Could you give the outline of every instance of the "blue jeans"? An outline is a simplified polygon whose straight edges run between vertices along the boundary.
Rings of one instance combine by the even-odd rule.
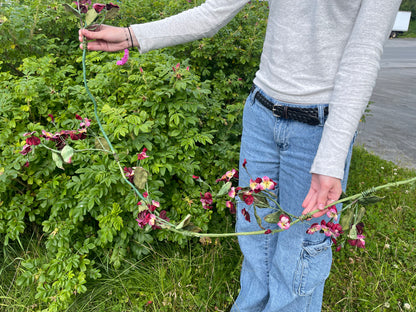
[[[317,233],[311,235],[305,233],[312,223],[319,222],[323,218],[328,220],[326,216],[297,224],[285,231],[279,233],[245,236],[239,236],[239,242],[244,258],[240,279],[241,290],[232,308],[231,312],[304,312],[321,311],[324,283],[329,274],[332,260],[331,240],[323,234]],[[247,170],[252,178],[268,176],[278,183],[276,193],[281,207],[286,211],[297,216],[301,215],[303,209],[301,205],[310,188],[311,178],[310,169],[320,141],[325,120],[323,112],[325,104],[311,105],[307,107],[319,107],[321,125],[314,126],[291,120],[277,118],[254,97],[255,92],[261,92],[266,98],[275,103],[291,106],[300,106],[295,104],[280,103],[268,96],[257,87],[247,98],[243,116],[243,130],[240,157],[240,186],[248,186],[250,177],[242,167],[243,160],[247,160]],[[242,200],[238,200],[236,232],[260,230],[254,216],[253,207],[246,205]],[[266,223],[262,218],[275,211],[269,208],[257,208],[257,213],[262,219],[263,227],[272,230],[278,228],[277,224]],[[346,186],[350,158],[350,154],[345,167],[345,174],[342,184],[344,190]],[[251,222],[246,221],[241,211],[244,207],[251,215]]]

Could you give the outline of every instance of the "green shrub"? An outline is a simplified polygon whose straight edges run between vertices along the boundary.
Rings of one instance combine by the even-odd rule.
[[[0,121],[0,237],[5,245],[33,232],[48,252],[41,256],[25,254],[18,285],[35,285],[40,306],[56,311],[66,308],[75,295],[86,291],[86,282],[101,276],[95,260],[106,258],[117,268],[125,257],[140,257],[149,251],[144,246],[156,239],[185,244],[187,238],[164,230],[139,229],[136,222],[138,198],[123,181],[120,171],[112,155],[101,152],[75,153],[71,164],[64,164],[64,170],[57,167],[48,149],[37,146],[34,152],[24,156],[19,153],[25,143],[24,133],[36,131],[38,136],[42,131],[76,130],[79,126],[74,114],[92,119],[87,139],[74,141],[68,139],[67,144],[76,150],[95,149],[95,141],[101,134],[94,118],[93,107],[83,87],[81,64],[81,52],[78,48],[76,18],[66,14],[61,6],[51,1],[35,3],[22,1],[6,8],[7,21],[1,25]],[[124,167],[137,166],[137,154],[146,146],[150,157],[139,163],[150,173],[149,192],[168,213],[169,218],[178,221],[188,214],[193,216],[193,223],[205,231],[227,231],[232,218],[222,203],[210,210],[203,209],[199,201],[199,192],[206,192],[192,178],[193,174],[202,176],[211,184],[227,170],[237,166],[242,108],[258,63],[265,23],[266,3],[255,3],[249,5],[225,28],[214,38],[140,55],[131,51],[129,63],[121,67],[115,64],[121,53],[87,53],[88,84],[98,103],[98,113]],[[142,22],[166,16],[194,5],[185,1],[145,1],[138,6],[134,1],[124,1],[120,16],[114,23],[122,26],[134,21]],[[56,148],[51,141],[42,141],[51,149]],[[49,114],[55,116],[52,123]]]

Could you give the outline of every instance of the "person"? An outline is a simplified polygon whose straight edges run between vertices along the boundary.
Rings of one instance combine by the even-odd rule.
[[[249,178],[242,166],[246,159],[248,172],[254,177],[268,176],[278,183],[276,191],[280,205],[292,215],[301,215],[319,209],[311,222],[327,219],[324,207],[337,200],[346,186],[352,145],[358,124],[371,95],[377,76],[384,41],[388,38],[401,0],[380,1],[376,0],[309,0],[269,0],[269,17],[260,64],[244,108],[240,158],[240,186],[248,186]],[[306,235],[307,221],[286,231],[270,235],[239,236],[239,242],[244,258],[240,279],[240,292],[231,310],[235,312],[321,311],[325,279],[329,276],[332,261],[331,240],[323,234]],[[201,5],[173,16],[158,21],[132,25],[128,29],[103,25],[93,30],[81,29],[79,39],[89,50],[118,51],[132,46],[137,47],[141,53],[198,39],[212,36],[238,13],[249,0],[208,0]],[[251,231],[259,229],[256,222],[248,222],[239,212],[236,223],[236,231]],[[253,214],[253,209],[240,200],[237,208]],[[272,211],[258,208],[258,214],[262,218]],[[278,225],[270,225],[270,229],[275,229]]]

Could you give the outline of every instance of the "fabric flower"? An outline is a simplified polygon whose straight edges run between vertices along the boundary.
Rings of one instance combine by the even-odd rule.
[[[203,196],[201,192],[200,195],[201,199],[200,200],[202,204],[204,209],[212,209],[212,206],[209,206],[213,203],[212,194],[210,192],[206,192]]]
[[[308,234],[314,234],[314,233],[319,231],[321,230],[321,226],[317,223],[315,223],[311,225],[306,232]]]
[[[35,136],[32,136],[26,139],[26,144],[34,146],[39,145],[41,142],[39,138]]]
[[[351,246],[355,246],[359,248],[365,248],[365,236],[363,235],[357,235],[357,239],[353,240],[348,240],[348,242]]]
[[[329,206],[327,213],[325,214],[329,217],[328,218],[334,219],[336,222],[338,219],[338,212],[335,205],[330,207]]]
[[[285,215],[281,215],[279,219],[280,220],[277,224],[280,228],[285,230],[289,229],[290,225],[290,219],[289,217]]]
[[[32,151],[32,147],[28,144],[26,144],[25,146],[24,144],[22,151],[18,152],[21,153],[23,155],[27,155],[28,153]]]
[[[263,189],[272,190],[274,190],[277,184],[277,183],[273,181],[273,180],[266,176],[265,175],[262,179],[261,184]]]
[[[124,50],[124,54],[121,60],[117,61],[117,65],[123,65],[128,61],[129,55],[129,51],[130,50],[126,49]]]
[[[100,13],[105,7],[106,9],[106,5],[104,4],[96,3],[92,5],[94,6],[93,7],[97,13]]]
[[[146,155],[147,148],[143,148],[142,152],[137,155],[138,156],[138,160],[140,160],[150,157]]]
[[[251,222],[250,217],[250,215],[244,207],[241,211],[241,212],[245,218],[246,221]]]
[[[254,201],[254,198],[251,192],[249,190],[248,192],[244,192],[243,195],[243,201],[248,205],[252,205]]]
[[[231,214],[235,214],[236,213],[236,209],[234,203],[230,201],[226,201],[226,207],[229,208]]]

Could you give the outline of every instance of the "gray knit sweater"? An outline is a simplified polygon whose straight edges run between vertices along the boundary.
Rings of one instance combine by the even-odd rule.
[[[375,84],[384,43],[390,32],[401,0],[268,0],[270,7],[267,30],[259,69],[256,75],[254,82],[268,94],[276,99],[286,102],[304,104],[329,103],[330,111],[311,172],[339,178],[343,177],[345,161],[349,147],[363,112],[368,102]],[[249,0],[207,0],[204,4],[163,20],[131,26],[139,42],[141,53],[198,39],[212,36],[235,16]]]

